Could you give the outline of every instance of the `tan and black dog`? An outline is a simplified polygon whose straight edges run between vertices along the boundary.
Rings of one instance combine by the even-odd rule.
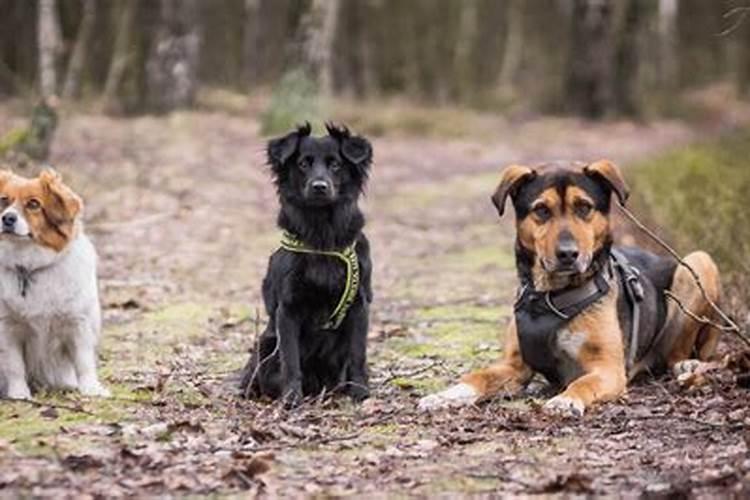
[[[516,214],[516,261],[520,285],[513,318],[507,331],[503,358],[493,366],[464,375],[460,383],[420,401],[420,408],[428,409],[469,404],[499,394],[512,394],[523,388],[537,372],[562,391],[546,403],[545,408],[557,413],[580,415],[593,403],[616,398],[624,393],[627,382],[640,372],[654,373],[670,369],[676,374],[691,371],[713,355],[719,337],[719,330],[698,323],[686,316],[673,301],[666,301],[664,290],[670,290],[689,310],[713,318],[713,311],[687,270],[670,260],[639,249],[613,246],[610,216],[610,204],[613,193],[622,204],[627,199],[628,190],[618,166],[603,160],[591,164],[551,165],[536,168],[514,165],[506,168],[492,200],[501,216],[508,196],[512,199]],[[709,255],[699,251],[684,258],[698,274],[709,298],[717,302],[721,293],[718,269]]]

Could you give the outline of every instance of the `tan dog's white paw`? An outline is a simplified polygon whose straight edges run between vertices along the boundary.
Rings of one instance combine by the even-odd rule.
[[[682,376],[694,373],[704,366],[708,364],[701,361],[697,359],[689,359],[681,361],[674,364],[672,368],[673,375],[678,378]]]
[[[585,411],[585,405],[581,400],[560,394],[548,400],[544,406],[545,411],[558,415],[576,417],[582,417]]]
[[[86,384],[82,384],[79,388],[80,393],[85,396],[92,397],[109,398],[111,395],[110,391],[100,383],[96,382],[97,383]]]
[[[426,396],[420,399],[418,406],[419,410],[426,411],[450,407],[467,406],[476,402],[479,398],[479,394],[475,388],[468,384],[460,383],[438,393]]]

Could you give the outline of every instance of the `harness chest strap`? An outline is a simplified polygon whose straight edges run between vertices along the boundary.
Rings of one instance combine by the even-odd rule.
[[[307,246],[298,238],[288,232],[283,232],[280,244],[283,249],[291,252],[315,255],[320,255],[338,258],[344,263],[346,272],[346,278],[344,290],[335,308],[322,328],[326,330],[334,330],[338,328],[345,318],[351,306],[356,299],[359,287],[360,275],[358,256],[356,252],[356,241],[340,251],[330,250],[332,251],[314,249]]]

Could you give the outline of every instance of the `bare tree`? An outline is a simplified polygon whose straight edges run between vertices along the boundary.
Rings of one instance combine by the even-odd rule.
[[[678,0],[659,0],[658,7],[658,32],[659,36],[658,57],[658,73],[659,83],[664,87],[669,87],[674,86],[678,73],[677,66],[678,62],[677,51],[677,22],[678,8],[679,4]]]
[[[500,86],[504,89],[511,89],[518,71],[521,61],[523,45],[523,13],[524,0],[508,0],[506,30],[507,34],[506,36],[499,79]]]
[[[68,99],[80,97],[81,77],[86,60],[87,51],[90,45],[94,26],[96,18],[96,0],[82,0],[82,7],[83,13],[72,54],[69,61],[67,73],[62,93],[63,98]]]
[[[318,88],[322,95],[329,96],[333,94],[333,68],[332,59],[333,45],[338,22],[339,6],[339,0],[313,0],[304,23],[306,34],[304,42],[304,62],[313,78],[317,81]]]
[[[42,95],[46,100],[57,94],[57,78],[56,65],[58,52],[60,45],[60,37],[56,0],[39,0],[38,23],[39,71],[40,86]]]
[[[135,2],[126,0],[118,5],[114,12],[117,16],[117,29],[114,47],[106,78],[102,100],[105,107],[112,108],[115,102],[117,94],[127,67],[132,57],[132,53],[131,47],[133,36],[134,20],[137,6]]]
[[[147,100],[151,109],[162,112],[189,106],[193,104],[197,87],[199,58],[202,36],[198,19],[198,0],[160,0],[160,14],[155,36],[152,42],[146,66],[147,80]]]
[[[590,118],[600,118],[609,110],[612,100],[611,83],[612,75],[612,5],[610,0],[574,0],[573,21],[566,87],[567,101],[572,112]]]

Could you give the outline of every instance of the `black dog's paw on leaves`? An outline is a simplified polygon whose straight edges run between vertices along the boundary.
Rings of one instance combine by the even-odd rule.
[[[359,385],[355,385],[348,388],[346,392],[349,397],[354,401],[359,403],[370,397],[370,392],[368,388],[364,386]]]

